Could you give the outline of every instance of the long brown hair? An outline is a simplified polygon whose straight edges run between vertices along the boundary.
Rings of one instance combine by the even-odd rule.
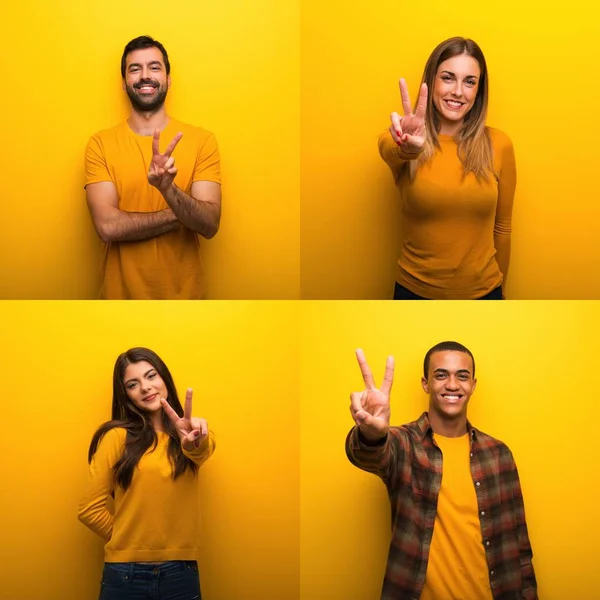
[[[478,62],[480,69],[479,85],[473,106],[464,119],[464,123],[455,137],[458,144],[458,154],[463,166],[465,177],[470,171],[480,180],[488,180],[489,174],[493,172],[493,150],[490,136],[485,124],[488,105],[488,76],[485,58],[479,46],[473,40],[460,37],[453,37],[442,42],[434,49],[425,66],[422,82],[427,84],[428,96],[425,120],[427,138],[424,150],[416,160],[409,162],[409,174],[412,181],[419,167],[427,163],[433,156],[436,148],[440,148],[438,136],[441,125],[439,114],[433,102],[433,90],[438,69],[441,63],[455,56],[465,54],[474,58]]]
[[[168,393],[167,401],[179,416],[183,417],[183,410],[171,374],[166,365],[156,353],[146,348],[135,347],[119,355],[115,363],[113,374],[112,420],[101,425],[93,436],[88,453],[88,463],[91,461],[103,436],[111,429],[121,427],[126,429],[126,441],[122,455],[113,467],[115,482],[126,490],[131,483],[134,471],[140,459],[151,446],[154,450],[158,442],[158,438],[145,412],[137,407],[128,396],[124,382],[124,373],[129,364],[145,361],[151,364],[163,380]],[[170,437],[167,450],[172,469],[174,480],[189,469],[195,474],[199,467],[183,454],[180,441],[176,431],[168,416],[162,411],[162,425],[164,430]]]

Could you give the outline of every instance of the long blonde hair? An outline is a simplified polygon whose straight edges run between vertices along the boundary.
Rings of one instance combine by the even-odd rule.
[[[441,125],[438,111],[433,102],[433,90],[438,69],[441,63],[455,56],[465,54],[474,58],[480,66],[479,84],[475,101],[471,109],[466,116],[463,125],[455,137],[458,144],[458,154],[463,166],[465,177],[470,171],[480,180],[488,180],[489,174],[493,172],[493,150],[490,136],[485,124],[488,104],[488,76],[485,58],[479,46],[472,40],[460,37],[453,37],[442,42],[434,49],[425,66],[422,83],[426,83],[429,91],[425,118],[426,134],[426,143],[423,151],[417,159],[409,162],[409,176],[412,181],[418,169],[432,159],[436,148],[440,148],[438,135]]]

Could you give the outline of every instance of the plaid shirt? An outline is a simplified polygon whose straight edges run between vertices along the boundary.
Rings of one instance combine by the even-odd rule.
[[[356,427],[351,430],[346,439],[346,452],[349,459],[355,466],[379,476],[386,485],[391,504],[392,518],[392,536],[381,600],[418,600],[424,584],[436,513],[437,501],[442,479],[442,452],[433,440],[433,432],[426,411],[417,421],[398,427],[391,427],[385,441],[376,446],[363,444]],[[509,449],[505,444],[474,428],[467,422],[471,448],[471,472],[476,492],[483,542],[487,560],[490,582],[494,600],[537,600],[537,587],[532,561],[532,551],[528,536],[521,489],[516,464]]]

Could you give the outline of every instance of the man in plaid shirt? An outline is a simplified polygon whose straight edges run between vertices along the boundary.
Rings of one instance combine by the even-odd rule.
[[[429,409],[417,421],[398,427],[390,427],[390,395],[393,379],[393,357],[388,357],[383,384],[377,389],[362,350],[356,351],[366,390],[351,394],[351,413],[356,425],[347,436],[346,450],[349,460],[358,467],[379,476],[386,485],[392,508],[392,536],[381,600],[537,600],[537,588],[518,472],[512,454],[505,444],[474,428],[467,419],[467,405],[476,386],[474,357],[467,348],[455,342],[442,342],[429,350],[424,361],[423,389],[429,396]]]

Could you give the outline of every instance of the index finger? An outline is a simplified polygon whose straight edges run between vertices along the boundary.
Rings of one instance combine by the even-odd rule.
[[[164,157],[169,157],[183,136],[183,133],[180,132],[176,134],[176,135],[168,146],[164,153]]]
[[[425,118],[427,104],[428,92],[427,84],[423,83],[421,86],[417,103],[416,111],[415,112],[415,116],[419,117],[423,119]]]
[[[156,155],[160,153],[159,148],[160,130],[156,129],[154,132],[153,136],[152,147],[153,155]]]
[[[366,361],[364,353],[361,348],[356,350],[356,355],[363,378],[364,383],[368,389],[376,389],[376,388],[371,371]]]
[[[192,399],[193,391],[190,387],[186,390],[186,394],[184,410],[184,414],[183,418],[190,420],[192,415]]]
[[[172,422],[175,423],[179,420],[179,416],[170,405],[164,398],[161,398],[161,404],[164,411]]]
[[[403,110],[405,116],[409,116],[413,114],[412,111],[412,107],[408,90],[408,87],[406,82],[402,77],[399,82],[400,90],[402,101]]]
[[[391,356],[387,357],[385,373],[383,380],[380,390],[384,394],[388,395],[390,394],[393,382],[394,368],[394,358]]]

